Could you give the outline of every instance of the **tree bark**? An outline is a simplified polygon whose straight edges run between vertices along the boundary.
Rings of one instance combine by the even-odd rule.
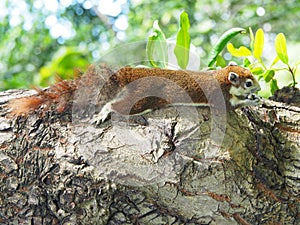
[[[244,225],[251,224],[267,225],[276,224],[300,224],[300,104],[290,105],[267,100],[259,107],[246,107],[223,115],[213,114],[209,108],[198,108],[180,107],[176,109],[171,107],[157,110],[140,117],[126,119],[117,116],[97,127],[87,122],[72,120],[70,114],[58,114],[51,111],[42,116],[33,114],[27,118],[8,118],[6,104],[9,99],[23,96],[33,93],[24,91],[7,91],[0,94],[1,109],[0,136],[1,149],[0,154],[0,224],[211,224],[240,224]],[[140,124],[141,118],[149,124]]]

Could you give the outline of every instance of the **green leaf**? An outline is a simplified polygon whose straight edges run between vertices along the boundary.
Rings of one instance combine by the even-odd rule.
[[[252,55],[251,51],[247,48],[248,47],[242,46],[239,48],[238,49],[234,47],[232,43],[228,43],[227,45],[227,49],[230,54],[236,57],[241,57],[250,56]]]
[[[276,37],[275,42],[275,46],[277,54],[277,55],[281,61],[285,64],[288,64],[288,57],[286,43],[286,39],[283,33],[279,33]]]
[[[264,44],[264,33],[262,29],[260,29],[262,28],[258,29],[255,35],[254,43],[254,47],[253,54],[256,59],[260,60],[263,52]]]
[[[150,63],[153,67],[166,68],[166,67],[168,60],[168,50],[165,36],[163,32],[160,28],[158,24],[158,21],[156,20],[153,25],[153,33],[149,36],[146,49],[148,59]]]
[[[189,20],[188,15],[186,12],[182,12],[180,16],[180,26],[179,30],[177,34],[176,45],[174,49],[174,53],[177,59],[177,62],[180,67],[180,68],[185,69],[187,66],[189,61],[190,41],[190,36],[188,31],[190,27],[190,23]]]
[[[251,73],[253,73],[255,75],[259,75],[264,73],[264,69],[261,67],[255,67],[251,69]]]
[[[220,55],[218,55],[216,61],[216,66],[225,67],[227,64],[224,58]]]
[[[250,41],[250,47],[253,51],[254,47],[254,35],[252,30],[250,26],[249,28],[250,38],[251,43]]]
[[[264,74],[263,76],[265,81],[268,83],[269,82],[272,80],[275,74],[274,70],[267,70]]]
[[[272,68],[279,60],[280,60],[278,56],[276,56],[271,65]]]
[[[221,52],[229,41],[235,36],[238,34],[246,32],[245,31],[245,29],[241,28],[231,28],[231,29],[225,32],[218,40],[216,44],[213,48],[208,59],[208,67],[211,67],[215,62],[217,57]]]
[[[248,68],[249,66],[250,68],[251,63],[249,59],[245,57],[243,62],[243,66]]]
[[[277,80],[276,79],[272,79],[270,83],[270,90],[272,95],[274,95],[275,91],[279,89],[277,82]]]

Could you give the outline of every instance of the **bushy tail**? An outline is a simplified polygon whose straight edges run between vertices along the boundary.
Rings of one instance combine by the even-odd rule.
[[[90,65],[84,75],[76,73],[74,80],[63,80],[58,77],[56,83],[48,88],[44,89],[40,89],[36,88],[37,94],[31,96],[15,99],[8,102],[8,110],[10,116],[26,116],[32,113],[37,111],[42,114],[47,111],[55,111],[58,113],[62,113],[72,108],[73,101],[78,101],[77,102],[78,105],[88,108],[86,105],[90,104],[91,100],[94,100],[93,96],[98,93],[97,91],[98,86],[101,87],[112,77],[115,77],[110,75],[114,74],[114,70],[108,67],[104,64],[100,64],[99,66]],[[107,90],[108,93],[102,93],[104,98],[110,94],[112,88],[103,88],[102,92],[103,91]],[[76,100],[74,100],[75,91],[79,89],[80,94],[83,91],[81,99],[78,95]]]
[[[9,114],[12,116],[26,116],[40,109],[44,111],[49,110],[49,108],[54,107],[59,114],[65,111],[70,103],[74,92],[77,86],[77,79],[73,80],[59,80],[53,85],[46,89],[40,89],[36,88],[37,94],[31,96],[25,97],[20,98],[9,101],[7,105],[9,110]]]

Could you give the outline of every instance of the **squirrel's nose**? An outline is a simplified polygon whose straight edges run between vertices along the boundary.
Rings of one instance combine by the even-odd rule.
[[[254,85],[251,91],[253,92],[257,92],[261,90],[261,88],[258,82],[257,81],[256,85]]]

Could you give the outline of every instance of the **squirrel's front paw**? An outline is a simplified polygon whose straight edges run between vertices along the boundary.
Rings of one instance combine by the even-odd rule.
[[[99,113],[95,115],[94,116],[91,122],[92,124],[99,125],[106,121],[108,118],[112,110],[111,103],[106,103],[108,104],[105,104]]]
[[[261,97],[254,93],[252,93],[248,95],[247,98],[253,105],[255,105],[259,104],[260,100],[261,102]]]

